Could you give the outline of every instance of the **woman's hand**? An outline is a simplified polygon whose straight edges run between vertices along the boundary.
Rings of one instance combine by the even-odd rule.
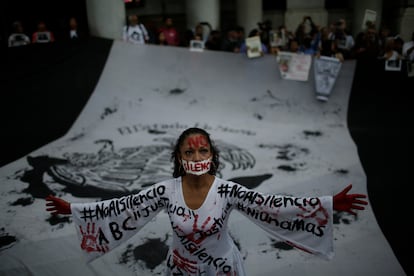
[[[50,212],[52,215],[56,215],[60,214],[64,215],[71,214],[71,212],[70,203],[60,198],[56,197],[52,195],[50,195],[45,198],[47,202],[46,205],[46,210]]]
[[[348,191],[352,188],[352,184],[349,184],[344,190],[337,194],[333,197],[333,209],[337,211],[344,211],[356,216],[356,212],[352,209],[359,210],[363,210],[366,208],[362,205],[367,205],[368,203],[367,201],[363,200],[360,199],[368,197],[364,194],[347,194]]]

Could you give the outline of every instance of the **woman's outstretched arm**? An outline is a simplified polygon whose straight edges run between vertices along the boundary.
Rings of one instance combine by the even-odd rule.
[[[50,195],[46,197],[46,210],[50,212],[52,215],[56,215],[60,214],[65,215],[71,214],[71,212],[70,203],[60,198],[56,197],[52,195]]]
[[[351,184],[339,193],[334,196],[333,199],[333,209],[337,211],[344,211],[356,216],[356,212],[352,210],[363,210],[365,209],[364,205],[366,205],[369,203],[365,200],[361,200],[368,197],[364,194],[347,194],[347,192],[351,190],[352,186]]]

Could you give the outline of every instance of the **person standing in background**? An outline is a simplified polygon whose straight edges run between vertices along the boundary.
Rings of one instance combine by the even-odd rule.
[[[15,21],[12,25],[13,30],[12,34],[8,37],[8,47],[15,47],[27,45],[31,43],[29,36],[27,36],[24,32],[24,30],[22,22],[18,21]]]
[[[159,32],[162,32],[168,45],[173,46],[179,46],[180,44],[179,33],[175,27],[174,24],[173,20],[171,17],[167,16],[164,20],[164,24],[159,30]]]
[[[68,21],[68,26],[65,32],[65,39],[72,41],[77,41],[85,38],[86,37],[86,33],[82,30],[79,28],[78,21],[76,17],[70,17]]]
[[[139,20],[138,15],[134,14],[128,16],[127,24],[123,27],[122,33],[122,37],[123,41],[129,42],[135,44],[144,44],[148,43],[149,39],[149,35],[147,30],[144,24],[140,23]]]
[[[50,43],[55,41],[55,37],[52,31],[49,31],[45,22],[43,21],[39,21],[37,25],[37,29],[32,35],[32,43]]]

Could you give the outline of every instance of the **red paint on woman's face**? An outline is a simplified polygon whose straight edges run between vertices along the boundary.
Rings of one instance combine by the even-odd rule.
[[[199,134],[193,134],[189,136],[184,140],[183,144],[180,149],[180,153],[182,158],[186,160],[194,161],[198,161],[205,160],[211,157],[212,154],[210,145],[207,139],[208,138],[203,135]]]
[[[189,147],[198,148],[202,147],[206,147],[209,146],[206,137],[202,135],[191,135],[186,139]]]

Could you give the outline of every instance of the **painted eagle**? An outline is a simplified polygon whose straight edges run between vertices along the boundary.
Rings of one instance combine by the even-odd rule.
[[[94,153],[76,152],[66,152],[61,159],[47,157],[48,160],[59,160],[55,162],[48,162],[44,171],[57,183],[63,185],[62,191],[81,197],[92,197],[109,198],[133,193],[158,182],[172,177],[172,164],[171,155],[175,139],[171,138],[158,138],[150,145],[131,147],[126,147],[116,150],[113,141],[106,139],[101,139],[94,142],[100,146]],[[244,170],[255,167],[255,157],[246,150],[234,145],[218,140],[215,143],[220,153],[221,165],[217,174],[221,178],[221,171],[226,167],[232,170]],[[32,166],[45,168],[45,156],[41,157],[28,157],[28,161]],[[42,166],[38,166],[39,160],[42,160]]]

